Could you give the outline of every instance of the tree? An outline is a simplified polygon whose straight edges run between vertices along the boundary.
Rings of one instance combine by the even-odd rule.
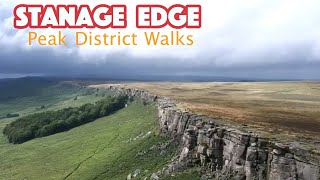
[[[106,116],[124,107],[127,102],[128,98],[127,96],[120,96],[114,97],[108,96],[108,97],[93,104],[88,103],[83,105],[79,107],[71,107],[63,109],[56,111],[48,111],[29,115],[18,119],[5,126],[3,132],[7,137],[11,143],[22,143],[31,139],[50,135],[68,130],[81,125],[87,123],[91,122],[101,117]]]

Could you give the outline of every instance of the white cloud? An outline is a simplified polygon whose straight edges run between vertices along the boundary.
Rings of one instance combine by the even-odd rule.
[[[210,0],[206,1],[200,0],[176,0],[175,3],[188,4],[200,3],[203,8],[203,28],[196,30],[181,30],[182,33],[194,35],[195,45],[191,47],[149,47],[142,45],[135,47],[77,47],[73,46],[57,48],[52,48],[57,54],[70,53],[80,57],[78,61],[105,61],[106,58],[114,54],[121,53],[137,58],[164,57],[179,59],[189,59],[195,64],[213,64],[216,66],[236,66],[245,64],[274,63],[291,60],[293,58],[287,58],[300,46],[304,48],[306,46],[311,48],[308,55],[308,60],[319,61],[320,37],[320,13],[318,9],[320,2],[316,0],[300,1],[302,0],[245,0],[241,1],[235,0]],[[27,43],[27,34],[28,30],[20,30],[18,31],[13,29],[12,11],[15,5],[22,3],[32,3],[36,4],[51,3],[57,4],[67,2],[64,0],[59,0],[55,1],[43,0],[28,1],[24,0],[2,0],[0,3],[0,12],[5,12],[10,14],[0,14],[0,46],[3,48],[21,48],[30,51],[36,48],[44,48],[37,46],[28,47]],[[134,27],[135,23],[134,11],[137,1],[125,0],[111,0],[106,3],[113,4],[120,4],[125,3],[128,7],[129,27],[125,30],[121,30],[121,34],[130,33],[137,33],[141,38],[143,30],[139,30]],[[68,0],[68,4],[88,4],[93,5],[107,2],[101,0],[91,1]],[[115,29],[110,29],[106,30],[94,30],[98,33],[115,33],[120,30]],[[139,1],[139,4],[143,4],[156,3],[152,0]],[[170,5],[172,0],[162,0],[160,4]],[[37,30],[38,32],[47,34],[53,32],[53,30]],[[62,30],[71,37],[75,30]],[[169,28],[158,31],[169,32]],[[307,59],[301,59],[298,61],[307,61]]]

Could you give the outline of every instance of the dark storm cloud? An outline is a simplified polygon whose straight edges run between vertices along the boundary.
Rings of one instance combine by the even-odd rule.
[[[119,54],[113,55],[98,63],[91,61],[82,62],[77,59],[77,55],[73,54],[65,55],[58,55],[49,49],[39,49],[30,51],[19,50],[15,53],[0,51],[1,66],[0,67],[0,73],[5,74],[12,74],[16,73],[25,74],[36,74],[70,76],[81,76],[89,75],[102,76],[127,77],[139,75],[152,75],[181,76],[185,75],[202,76],[236,77],[247,78],[284,79],[318,79],[320,76],[320,65],[319,61],[299,61],[300,58],[307,59],[308,53],[304,51],[300,51],[292,52],[292,56],[287,57],[288,61],[276,61],[267,63],[253,64],[230,65],[225,67],[220,66],[215,63],[219,59],[203,59],[197,63],[194,63],[195,60],[189,59],[180,60],[167,58],[152,59],[144,58],[145,59],[131,57],[125,54]],[[265,61],[268,61],[270,57],[265,57]],[[284,58],[280,56],[279,58]]]

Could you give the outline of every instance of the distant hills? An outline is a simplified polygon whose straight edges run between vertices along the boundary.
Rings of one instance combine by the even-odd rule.
[[[0,79],[0,101],[4,101],[9,100],[26,97],[34,96],[38,96],[48,92],[49,91],[58,90],[62,88],[73,89],[75,85],[61,82],[60,79],[55,78],[39,77],[22,77],[24,78],[8,79]],[[55,88],[50,88],[50,87],[54,87]]]

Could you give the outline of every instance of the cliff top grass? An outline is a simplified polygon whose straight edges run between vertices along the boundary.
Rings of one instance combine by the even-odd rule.
[[[169,97],[176,100],[178,106],[196,113],[206,115],[216,119],[220,119],[226,122],[240,125],[246,128],[253,129],[269,137],[274,138],[282,137],[284,139],[309,141],[319,143],[320,137],[320,82],[304,82],[237,82],[233,83],[227,82],[197,83],[175,83],[171,82],[151,83],[136,83],[112,84],[112,86],[117,86],[126,88],[139,89],[145,90],[157,95]],[[109,85],[96,85],[93,87],[103,87]]]

